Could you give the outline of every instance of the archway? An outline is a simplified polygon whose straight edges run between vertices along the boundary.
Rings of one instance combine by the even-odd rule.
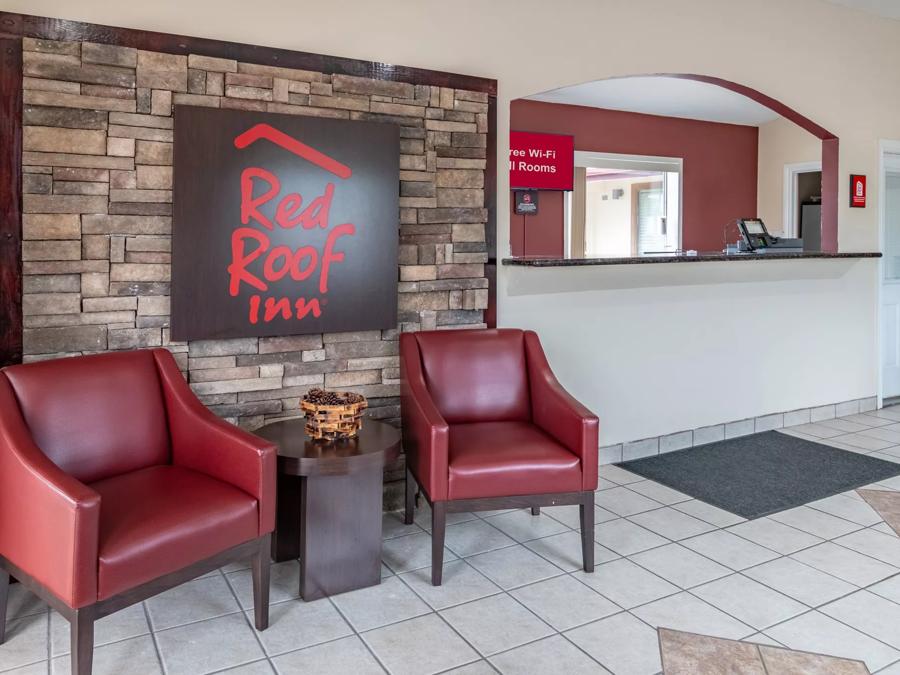
[[[609,83],[646,78],[655,78],[658,86],[661,78],[694,82],[709,85],[706,89],[720,88],[729,92],[728,96],[734,99],[748,99],[746,105],[752,105],[761,110],[771,111],[772,118],[779,117],[791,122],[782,128],[797,128],[804,131],[800,135],[808,138],[807,144],[819,141],[821,145],[821,238],[820,247],[822,251],[836,252],[838,243],[837,221],[838,217],[838,155],[839,141],[837,136],[809,118],[778,100],[754,88],[718,77],[689,73],[648,73],[644,74],[619,76],[577,85],[573,85],[528,97],[540,101],[547,101],[546,95]],[[596,105],[597,108],[609,107],[615,110],[666,116],[664,112],[623,107]],[[512,128],[527,131],[551,131],[546,129],[519,127],[513,114]],[[522,103],[523,99],[517,99],[513,104],[513,112],[517,103]],[[609,152],[631,152],[605,148]],[[816,145],[806,150],[815,154]],[[571,105],[582,106],[595,104],[571,103]],[[576,146],[576,150],[587,150],[588,148]],[[558,103],[570,103],[565,100],[554,100]],[[558,133],[570,133],[566,130],[558,129]],[[658,152],[637,154],[668,154]],[[689,115],[674,115],[691,119]],[[749,212],[737,215],[749,217]],[[815,159],[814,155],[806,159]]]

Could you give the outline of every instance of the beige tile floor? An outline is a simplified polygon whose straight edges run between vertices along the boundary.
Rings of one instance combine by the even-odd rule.
[[[100,621],[96,631],[95,674],[166,675],[308,673],[460,673],[588,673],[655,674],[661,670],[657,627],[862,660],[872,673],[900,673],[900,538],[854,490],[750,522],[615,467],[603,466],[596,501],[596,573],[581,572],[577,507],[550,507],[534,518],[527,510],[456,515],[447,530],[443,587],[429,586],[429,515],[420,510],[413,526],[404,526],[399,514],[385,514],[383,584],[310,604],[297,599],[298,567],[295,561],[273,567],[271,629],[259,634],[252,628],[250,570],[228,567]],[[66,622],[16,585],[11,590],[6,644],[0,646],[0,672],[18,675],[68,673],[68,634]],[[796,426],[783,431],[900,463],[900,407]],[[869,487],[876,490],[900,491],[900,476]]]

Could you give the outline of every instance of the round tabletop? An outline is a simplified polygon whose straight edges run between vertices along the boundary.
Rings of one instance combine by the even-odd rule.
[[[305,431],[305,418],[301,417],[271,423],[257,429],[253,433],[276,444],[278,448],[278,469],[280,473],[299,476],[330,475],[342,475],[384,466],[398,458],[400,449],[400,430],[386,423],[365,418],[357,435],[351,438],[335,440],[317,440],[310,437]]]

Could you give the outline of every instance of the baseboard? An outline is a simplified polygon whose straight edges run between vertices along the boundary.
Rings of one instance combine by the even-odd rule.
[[[769,414],[753,418],[748,418],[676,432],[670,434],[599,447],[600,464],[611,464],[688,448],[730,438],[807,423],[871,411],[876,409],[876,396],[827,405]]]

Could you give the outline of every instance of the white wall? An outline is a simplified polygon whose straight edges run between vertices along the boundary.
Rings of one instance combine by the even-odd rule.
[[[561,268],[508,267],[505,276],[508,283],[504,322],[537,330],[559,380],[601,418],[601,446],[761,415],[875,395],[875,303],[871,301],[878,262],[871,260],[833,260],[717,262]]]
[[[110,3],[106,0],[0,0],[0,7],[7,10],[288,48],[498,78],[498,166],[504,166],[508,150],[509,100],[554,88],[611,76],[666,72],[707,74],[746,84],[788,104],[840,137],[839,248],[863,251],[877,247],[878,138],[900,139],[900,77],[900,24],[818,0],[731,2],[708,0],[624,2],[617,0],[440,0],[300,2],[293,0],[159,0],[143,3]],[[638,438],[776,409],[874,395],[876,275],[874,262],[771,262],[609,267],[599,271],[513,269],[501,266],[498,273],[499,323],[538,328],[562,381],[599,413],[603,421],[602,443]],[[561,291],[548,296],[532,281],[533,294],[520,296],[515,289],[520,280],[570,277],[596,290]],[[871,206],[865,209],[848,208],[848,173],[868,174]],[[498,255],[508,252],[509,210],[498,209]],[[649,341],[658,337],[659,353],[642,363]],[[759,366],[750,367],[741,357],[755,347]],[[506,194],[509,176],[498,174],[499,196]],[[734,274],[755,274],[738,283]]]
[[[632,179],[588,181],[586,187],[585,231],[586,257],[627,256],[631,255],[632,215],[631,185],[635,183],[649,182],[647,177],[631,178]],[[613,199],[612,192],[617,189],[624,190],[620,199]],[[604,194],[608,199],[603,199]]]
[[[784,169],[787,164],[821,161],[821,141],[795,124],[782,117],[759,127],[758,154],[758,171],[757,214],[766,224],[769,231],[775,235],[783,233],[783,215]]]

